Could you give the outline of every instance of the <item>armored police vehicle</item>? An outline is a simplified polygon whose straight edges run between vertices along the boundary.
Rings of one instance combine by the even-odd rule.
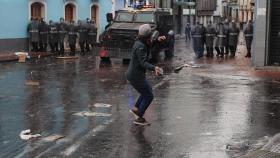
[[[100,35],[100,48],[97,53],[102,59],[115,58],[119,58],[124,60],[122,61],[129,61],[132,55],[132,49],[135,39],[137,38],[139,27],[144,24],[150,24],[152,28],[153,34],[152,38],[153,40],[153,45],[151,51],[151,60],[157,63],[157,60],[161,51],[165,51],[165,57],[172,57],[174,53],[174,43],[173,20],[172,11],[171,9],[157,8],[145,8],[147,9],[136,10],[130,9],[117,11],[114,19],[107,15],[108,24],[105,31]],[[158,37],[163,35],[167,36],[167,40],[160,42],[156,42]]]

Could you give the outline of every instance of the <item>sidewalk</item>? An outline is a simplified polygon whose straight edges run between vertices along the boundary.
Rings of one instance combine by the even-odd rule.
[[[200,81],[202,90],[199,94],[203,94],[203,100],[207,99],[208,103],[202,107],[207,107],[209,104],[215,107],[213,111],[219,110],[224,112],[225,119],[220,119],[219,121],[226,122],[226,127],[232,127],[236,122],[237,132],[231,139],[239,143],[239,139],[244,142],[250,140],[249,150],[242,151],[242,146],[237,145],[237,148],[231,150],[227,150],[228,153],[233,152],[234,157],[243,158],[280,158],[280,136],[269,137],[267,141],[262,144],[254,139],[238,138],[241,134],[238,128],[242,129],[238,120],[242,118],[242,114],[251,120],[259,120],[255,122],[260,122],[264,120],[268,120],[270,112],[266,112],[268,107],[274,107],[272,100],[276,98],[278,91],[271,90],[271,87],[277,87],[280,83],[280,71],[266,70],[258,70],[251,66],[251,58],[245,58],[246,52],[246,48],[241,38],[235,58],[226,57],[220,58],[215,57],[211,58],[203,57],[198,60],[194,59],[195,55],[191,45],[189,42],[185,42],[183,37],[177,39],[177,44],[175,56],[178,58],[179,62],[175,64],[184,63],[193,64],[199,67],[197,68],[188,68],[182,69],[179,73],[179,75],[186,75],[181,78],[186,80],[191,76],[195,77],[195,81]],[[253,129],[254,123],[250,123],[244,126],[244,127]],[[251,132],[256,132],[262,136],[268,135],[267,133],[261,134],[261,131],[252,130]],[[249,107],[247,111],[243,111],[242,106]],[[215,155],[215,151],[207,151],[211,155]],[[206,138],[208,143],[214,135]],[[265,98],[266,93],[274,97]],[[184,86],[179,79],[176,83],[181,82],[180,89]],[[279,117],[278,113],[275,111],[275,118]],[[270,93],[265,91],[270,88]],[[264,113],[261,118],[259,113]],[[187,89],[185,92],[180,92],[183,94],[187,93]],[[194,105],[194,100],[192,97],[192,102]],[[211,103],[212,99],[216,102]],[[191,81],[193,85],[196,82]],[[220,87],[216,89],[212,87]],[[212,140],[217,141],[217,138]],[[233,120],[232,123],[229,118]],[[230,131],[234,129],[235,128],[231,128]],[[255,147],[260,146],[259,149]],[[178,52],[184,52],[179,54]],[[239,111],[235,109],[241,109]]]
[[[15,52],[3,52],[5,53],[0,53],[0,62],[7,62],[12,61],[16,61],[20,58],[16,55],[15,56]],[[31,58],[38,58],[39,56],[41,57],[45,57],[53,55],[49,52],[31,52],[29,53],[28,53]]]
[[[245,43],[244,38],[242,33],[240,33],[239,45],[238,45],[236,53],[236,57],[232,59],[231,57],[218,58],[215,56],[214,58],[210,58],[204,57],[195,61],[196,64],[207,65],[213,67],[213,71],[217,71],[214,73],[218,73],[226,75],[229,74],[234,74],[242,76],[254,77],[266,79],[271,79],[276,82],[280,82],[280,66],[279,69],[276,67],[270,68],[264,68],[262,69],[253,67],[252,64],[252,58],[245,58],[245,56],[247,52]],[[189,42],[185,43],[185,38],[186,37],[177,35],[176,37],[177,41],[176,42],[182,47],[186,47],[187,49],[181,51],[185,51],[187,53],[185,56],[179,57],[185,60],[193,60],[187,52],[189,51],[193,52],[190,54],[194,57],[195,55],[193,51],[192,46]],[[216,54],[216,52],[214,49],[214,54]],[[206,51],[205,49],[205,53],[206,55]]]

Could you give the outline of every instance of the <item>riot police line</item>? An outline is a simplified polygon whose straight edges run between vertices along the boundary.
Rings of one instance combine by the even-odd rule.
[[[192,27],[188,24],[185,29],[186,39],[187,40],[192,38],[192,42],[194,51],[196,55],[196,58],[200,58],[204,56],[204,49],[206,46],[206,57],[214,57],[214,48],[216,51],[216,55],[218,58],[222,58],[226,55],[230,55],[230,57],[234,58],[236,54],[238,43],[239,38],[240,30],[235,21],[229,22],[226,20],[218,23],[214,26],[211,21],[208,21],[206,27],[198,22]],[[251,58],[251,48],[253,37],[253,25],[252,21],[248,21],[243,31],[247,49],[247,53],[245,57]]]
[[[50,49],[51,53],[55,55],[65,55],[65,48],[68,47],[70,48],[70,56],[74,56],[76,52],[76,44],[78,40],[81,51],[82,56],[87,52],[88,52],[96,45],[97,41],[97,27],[95,21],[88,18],[84,21],[78,20],[77,25],[73,20],[69,23],[65,21],[61,17],[59,22],[55,22],[51,20],[48,23],[44,21],[44,19],[31,18],[30,22],[27,29],[29,36],[29,42],[31,50],[29,51],[38,52],[45,52]]]

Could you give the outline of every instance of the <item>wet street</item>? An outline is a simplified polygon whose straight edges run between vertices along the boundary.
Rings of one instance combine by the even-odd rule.
[[[151,126],[141,127],[133,124],[133,118],[128,111],[133,105],[138,96],[137,92],[130,86],[125,77],[127,65],[123,65],[120,60],[113,60],[111,65],[100,63],[99,59],[88,55],[76,60],[62,60],[51,57],[33,60],[26,63],[0,63],[0,157],[7,158],[55,157],[88,158],[226,158],[239,157],[246,154],[250,151],[257,150],[269,142],[280,130],[280,83],[277,78],[264,77],[255,73],[249,66],[249,59],[243,57],[246,52],[239,52],[235,59],[206,59],[194,60],[192,51],[184,41],[177,41],[174,60],[162,61],[160,65],[164,67],[166,72],[164,76],[158,77],[149,72],[148,77],[154,89],[155,99],[146,114],[145,118],[151,122]],[[40,137],[25,140],[20,137],[20,133],[29,128],[32,134],[40,134]],[[171,68],[184,63],[188,63],[196,66],[183,68],[179,73],[174,73]],[[273,151],[267,153],[279,157],[276,153],[280,153],[280,138]],[[56,139],[46,139],[53,135],[61,137]],[[243,49],[240,45],[239,51]]]

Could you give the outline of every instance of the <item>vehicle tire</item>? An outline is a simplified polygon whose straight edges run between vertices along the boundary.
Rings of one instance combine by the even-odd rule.
[[[128,65],[130,63],[130,59],[123,59],[122,62],[124,65]]]

